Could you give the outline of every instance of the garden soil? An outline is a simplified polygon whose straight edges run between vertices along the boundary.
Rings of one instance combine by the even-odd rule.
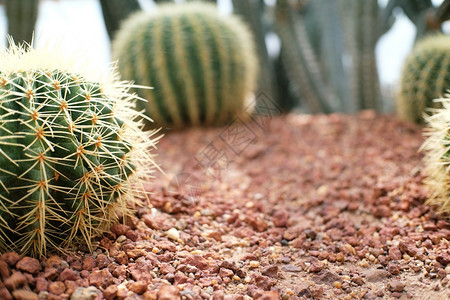
[[[391,116],[379,116],[369,110],[355,116],[337,115],[321,116],[294,115],[258,117],[245,123],[238,119],[221,128],[187,130],[167,133],[158,146],[156,159],[164,173],[157,171],[154,179],[145,184],[150,204],[136,208],[136,214],[127,218],[95,241],[95,251],[91,253],[82,247],[68,254],[54,254],[42,259],[20,257],[15,253],[5,253],[0,258],[0,299],[170,299],[448,299],[450,295],[450,228],[449,217],[440,215],[435,208],[425,204],[429,192],[424,184],[425,176],[420,149],[423,139],[421,127],[399,121]]]

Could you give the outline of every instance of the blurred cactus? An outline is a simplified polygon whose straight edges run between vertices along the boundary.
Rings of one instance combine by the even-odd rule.
[[[379,37],[383,34],[380,9],[377,0],[366,0],[362,1],[346,0],[340,0],[340,6],[341,18],[344,30],[347,48],[351,61],[349,76],[351,98],[353,102],[353,106],[358,110],[369,109],[381,109],[381,94],[375,52],[375,47]]]
[[[393,8],[399,7],[416,27],[416,41],[430,33],[437,33],[442,32],[442,23],[450,18],[450,0],[444,0],[439,7],[436,8],[433,4],[431,0],[389,0],[387,7]]]
[[[138,91],[142,98],[149,100],[145,108],[149,116],[155,120],[157,124],[177,128],[193,125],[207,125],[222,124],[234,117],[244,113],[244,109],[252,99],[257,77],[257,60],[252,38],[246,26],[233,16],[224,16],[219,14],[215,5],[200,3],[187,3],[183,4],[163,4],[154,12],[149,13],[145,12],[132,16],[122,27],[113,43],[113,57],[119,60],[119,69],[123,78],[133,81],[140,85],[154,86],[154,91],[142,90]]]
[[[7,23],[8,27],[7,31],[10,36],[12,36],[16,43],[21,43],[25,42],[31,44],[34,29],[38,14],[39,0],[6,0],[5,5],[6,14],[7,18]]]
[[[275,73],[275,65],[269,55],[266,43],[266,37],[269,25],[264,22],[265,5],[263,0],[233,0],[233,12],[241,17],[242,20],[247,23],[253,34],[257,48],[260,70],[258,81],[258,86],[259,90],[263,90],[271,99],[275,99],[277,97]]]
[[[313,113],[323,112],[328,113],[333,111],[337,101],[336,94],[334,94],[326,83],[320,68],[317,55],[308,36],[305,18],[294,9],[288,0],[278,0],[276,6],[276,29],[282,45],[281,52],[281,59],[286,69],[287,75],[298,97],[306,102],[309,110]]]
[[[427,138],[421,148],[425,153],[424,157],[425,171],[428,177],[423,181],[429,186],[430,194],[426,204],[435,205],[440,212],[450,214],[450,172],[449,174],[450,166],[450,101],[448,94],[447,97],[439,100],[439,104],[442,108],[433,110],[434,114],[425,118],[428,125],[425,132]]]
[[[106,28],[110,39],[113,39],[116,32],[119,28],[121,22],[125,19],[132,13],[137,11],[141,9],[140,5],[138,0],[100,0],[103,16]]]
[[[397,100],[397,112],[400,118],[410,121],[419,123],[423,123],[423,116],[427,108],[437,107],[441,104],[432,101],[436,98],[442,97],[450,86],[450,36],[440,34],[426,37],[418,41],[414,48],[405,61],[404,67],[402,72],[400,90]]]

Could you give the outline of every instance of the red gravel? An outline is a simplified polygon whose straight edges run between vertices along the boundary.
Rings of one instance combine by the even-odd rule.
[[[153,208],[143,207],[123,225],[114,226],[108,234],[97,240],[98,247],[92,255],[82,248],[71,255],[52,256],[40,261],[10,253],[0,256],[0,299],[38,299],[84,299],[161,299],[353,299],[444,299],[448,296],[450,273],[450,224],[447,217],[437,215],[433,209],[423,203],[427,196],[419,147],[422,143],[421,128],[398,121],[392,117],[376,116],[370,111],[357,116],[286,116],[244,126],[209,129],[193,129],[167,135],[160,143],[157,160],[167,175],[160,174],[146,187],[153,193],[150,198]]]

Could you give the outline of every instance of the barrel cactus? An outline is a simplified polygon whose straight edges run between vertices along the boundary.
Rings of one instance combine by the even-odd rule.
[[[426,37],[418,41],[413,50],[405,61],[404,67],[402,72],[400,92],[397,98],[397,111],[400,118],[417,123],[423,123],[423,115],[427,108],[440,107],[440,103],[432,101],[436,98],[442,97],[450,86],[450,36],[440,34]]]
[[[235,117],[244,115],[244,111],[251,99],[256,84],[257,66],[257,59],[251,34],[242,22],[234,16],[221,15],[213,4],[191,2],[182,4],[162,4],[154,12],[141,12],[133,15],[125,21],[113,42],[113,58],[118,60],[119,70],[123,78],[134,81],[138,85],[153,86],[154,90],[139,90],[139,95],[149,101],[142,107],[157,124],[172,128],[181,128],[191,125],[221,125]]]
[[[85,243],[91,247],[91,239],[105,231],[120,215],[125,216],[132,212],[132,205],[136,204],[135,197],[142,194],[142,180],[147,179],[154,166],[149,148],[155,144],[154,131],[142,131],[143,124],[134,108],[137,96],[129,92],[131,83],[119,81],[114,69],[108,74],[95,74],[77,65],[75,61],[61,55],[55,50],[37,50],[13,45],[0,53],[0,251],[14,251],[35,256],[45,255],[47,251],[60,249],[80,243]]]
[[[430,189],[430,196],[427,204],[436,205],[441,212],[450,214],[450,155],[450,99],[448,95],[446,98],[441,99],[437,102],[442,105],[442,108],[434,109],[433,113],[425,118],[428,125],[425,132],[427,137],[421,148],[425,152],[424,159],[425,169],[427,176],[426,182]]]

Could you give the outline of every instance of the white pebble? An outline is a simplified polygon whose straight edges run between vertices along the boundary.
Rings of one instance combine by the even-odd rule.
[[[180,235],[179,231],[175,228],[173,228],[169,229],[166,233],[167,237],[171,239],[176,241],[180,240]]]

